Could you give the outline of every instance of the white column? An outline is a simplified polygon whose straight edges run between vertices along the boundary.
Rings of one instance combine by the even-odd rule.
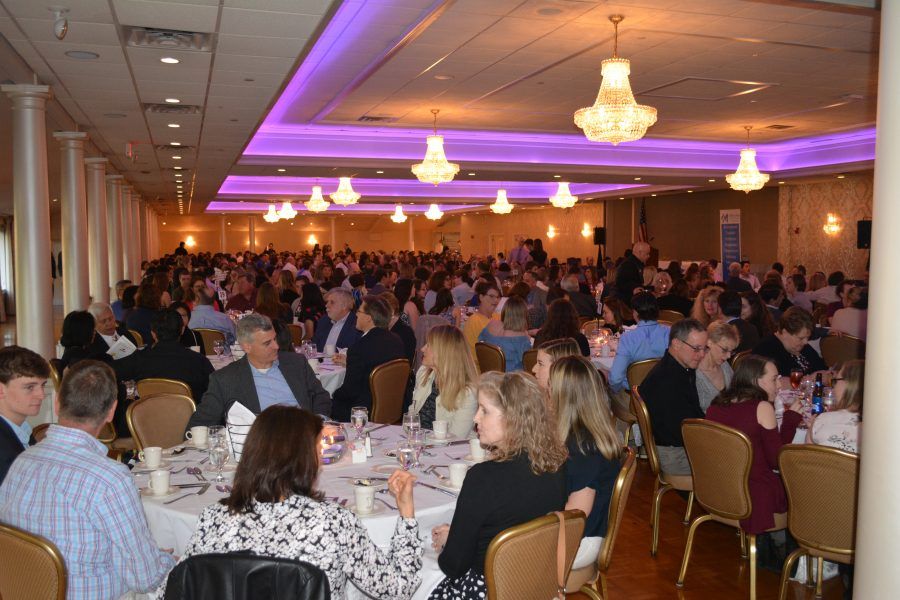
[[[111,291],[111,298],[115,299],[115,284],[124,278],[124,268],[122,242],[121,190],[123,179],[123,175],[106,175],[107,189],[107,221],[108,243],[109,285]]]
[[[220,242],[219,244],[221,253],[225,253],[227,244],[226,237],[226,221],[227,217],[223,215],[220,219]]]
[[[133,252],[131,202],[133,188],[129,184],[125,183],[121,189],[121,198],[120,202],[121,208],[122,232],[121,249],[122,254],[124,278],[137,283],[137,278],[133,271]]]
[[[52,283],[50,275],[50,225],[45,111],[50,92],[49,86],[31,85],[1,85],[0,91],[8,95],[13,105],[12,132],[14,237],[14,258],[16,301],[16,339],[18,345],[26,347],[48,358],[55,356],[54,347],[52,296]]]
[[[84,163],[84,143],[88,135],[83,132],[54,132],[53,137],[60,142],[61,153],[60,174],[61,226],[63,266],[63,289],[64,313],[86,309],[90,302],[89,291],[86,193]]]
[[[900,584],[900,572],[895,561],[900,529],[900,480],[894,475],[897,433],[900,428],[900,411],[895,400],[896,339],[900,332],[900,323],[896,318],[896,300],[900,290],[900,283],[895,274],[895,259],[900,253],[900,237],[896,233],[900,225],[900,204],[896,200],[896,186],[892,176],[900,167],[900,107],[894,101],[900,91],[900,6],[895,2],[886,2],[882,4],[881,21],[876,150],[874,181],[873,223],[870,272],[873,284],[870,288],[868,318],[871,326],[867,341],[865,395],[865,426],[860,448],[861,466],[857,512],[856,549],[853,598],[866,600],[896,597]]]
[[[251,215],[248,217],[249,249],[251,252],[255,252],[256,243],[255,238],[255,219],[253,215]]]
[[[143,259],[144,255],[141,251],[140,233],[141,229],[141,197],[133,191],[132,200],[132,240],[133,272],[135,277],[139,278],[141,273],[140,266]]]
[[[407,220],[408,224],[408,250],[413,251],[415,250],[415,239],[413,221],[413,217],[409,216]]]
[[[141,259],[150,261],[151,257],[149,249],[148,234],[149,208],[145,203],[141,203],[139,210],[140,214],[140,229],[139,233],[140,237],[140,245],[141,249],[140,253]]]
[[[85,158],[88,229],[88,256],[89,294],[94,302],[110,302],[108,233],[107,228],[107,209],[105,175],[107,158]]]
[[[336,217],[332,216],[330,219],[330,244],[332,249],[332,253],[336,251]]]

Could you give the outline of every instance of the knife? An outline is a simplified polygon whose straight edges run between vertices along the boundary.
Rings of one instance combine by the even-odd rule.
[[[457,494],[445,489],[426,483],[417,480],[414,484],[423,486],[445,494],[450,496],[457,499]]]
[[[165,501],[163,504],[170,504],[187,497],[193,495],[201,495],[205,493],[211,485],[208,483],[204,483],[198,491],[194,492],[193,491],[182,495],[170,500]]]
[[[447,443],[439,444],[432,444],[426,445],[423,447],[428,449],[446,447],[460,445],[469,445],[469,440],[465,440],[460,440],[452,441]]]
[[[371,434],[371,433],[377,431],[381,429],[389,426],[391,424],[382,424],[366,431]]]

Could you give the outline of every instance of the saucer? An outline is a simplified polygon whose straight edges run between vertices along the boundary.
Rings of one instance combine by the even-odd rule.
[[[448,431],[446,435],[442,438],[437,438],[432,431],[429,430],[427,434],[427,443],[437,446],[447,445],[448,444],[459,439],[456,435]]]
[[[396,470],[401,468],[398,463],[383,463],[371,467],[371,470],[376,473],[384,475],[388,475],[392,474]]]
[[[438,481],[430,484],[441,489],[455,493],[459,493],[462,487],[455,487],[450,484],[449,481],[445,482]]]
[[[376,502],[372,511],[367,513],[361,513],[357,512],[355,504],[348,504],[347,508],[355,514],[361,518],[373,517],[382,515],[388,511],[388,509],[383,503]]]
[[[470,454],[466,454],[462,459],[462,461],[468,463],[473,464],[477,464],[481,462],[483,462],[487,459],[487,455],[486,454],[484,458],[477,460]]]
[[[138,462],[134,465],[134,470],[141,471],[169,470],[172,468],[172,464],[170,461],[163,459],[157,467],[151,467],[142,461]]]
[[[165,498],[181,491],[181,488],[170,486],[168,490],[165,494],[155,494],[151,489],[147,488],[141,488],[140,493],[141,496],[151,498]]]

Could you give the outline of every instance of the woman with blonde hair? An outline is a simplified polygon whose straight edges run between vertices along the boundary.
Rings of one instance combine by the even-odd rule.
[[[699,291],[695,300],[689,317],[700,322],[704,328],[709,326],[713,322],[717,320],[722,316],[718,302],[718,296],[725,290],[716,286],[709,286]]]
[[[734,372],[729,362],[740,342],[740,335],[736,327],[730,324],[715,321],[708,326],[707,352],[701,360],[696,370],[696,386],[701,409],[705,412],[716,396],[730,385]]]
[[[539,385],[545,390],[549,389],[550,371],[552,366],[555,361],[565,356],[577,356],[581,354],[578,342],[572,338],[560,338],[544,342],[537,346],[537,354],[535,366],[532,371],[536,378]]]
[[[551,405],[556,415],[559,438],[565,441],[569,456],[566,462],[566,473],[568,496],[566,508],[582,510],[587,518],[582,540],[572,568],[576,569],[585,567],[597,560],[607,530],[609,505],[616,479],[620,468],[622,450],[604,381],[588,359],[578,356],[566,356],[553,363],[550,372],[550,393]]]
[[[439,326],[431,329],[427,334],[426,343],[422,348],[422,363],[416,374],[412,400],[412,410],[419,414],[422,427],[430,430],[435,419],[448,421],[450,432],[461,439],[467,437],[473,428],[473,417],[476,411],[475,386],[477,371],[470,349],[459,329],[452,326]]]
[[[501,312],[501,321],[490,321],[480,334],[478,340],[499,346],[503,351],[506,361],[506,372],[522,370],[523,366],[522,358],[525,351],[532,347],[532,339],[528,334],[527,312],[528,308],[526,303],[520,296],[510,296],[505,303]]]
[[[645,288],[653,285],[653,283],[657,275],[658,271],[656,267],[652,265],[648,265],[643,268],[643,284]]]
[[[858,359],[845,362],[832,379],[835,402],[827,412],[815,416],[807,432],[807,443],[830,446],[858,454],[859,435],[862,424],[863,392],[865,361]]]
[[[544,392],[530,375],[521,372],[509,373],[488,372],[480,377],[477,386],[477,411],[474,419],[480,444],[489,450],[489,459],[470,468],[460,491],[451,524],[435,527],[432,531],[433,545],[439,553],[438,564],[446,576],[429,595],[431,600],[456,599],[482,599],[486,597],[484,571],[487,548],[493,538],[502,531],[564,507],[567,499],[564,463],[567,457],[566,446],[559,438],[557,428],[548,426],[552,417],[546,405]]]
[[[290,270],[282,269],[278,274],[277,280],[273,283],[278,293],[280,302],[291,306],[300,296],[297,290],[296,280],[294,275]]]

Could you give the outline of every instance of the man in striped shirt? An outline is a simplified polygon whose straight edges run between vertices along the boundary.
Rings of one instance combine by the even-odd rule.
[[[69,368],[62,382],[58,398],[59,425],[51,425],[44,440],[21,454],[14,462],[0,488],[0,521],[47,538],[60,550],[66,564],[68,600],[115,600],[129,591],[147,592],[156,588],[174,565],[174,558],[157,547],[149,531],[136,488],[126,466],[106,457],[107,448],[95,438],[103,425],[112,419],[116,405],[117,391],[115,378],[111,367],[97,361],[85,360]]]

